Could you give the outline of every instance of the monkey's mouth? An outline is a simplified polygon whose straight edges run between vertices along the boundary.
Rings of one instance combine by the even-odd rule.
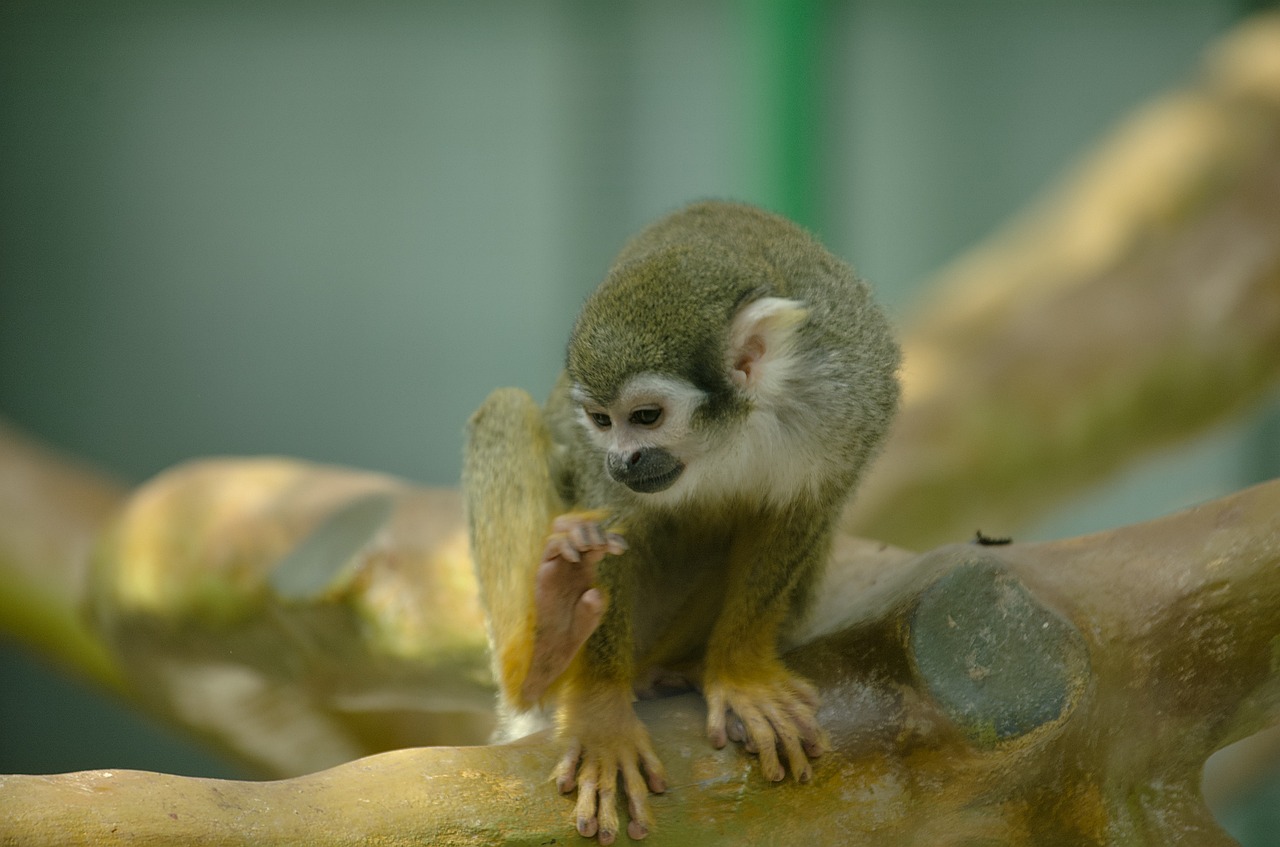
[[[640,478],[629,478],[623,482],[629,488],[638,493],[654,493],[662,491],[670,487],[682,473],[685,467],[684,463],[678,463],[668,471],[656,475]]]

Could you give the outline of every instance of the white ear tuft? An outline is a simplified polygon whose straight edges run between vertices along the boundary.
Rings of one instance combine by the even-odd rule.
[[[772,297],[767,297],[753,301],[740,310],[730,325],[727,354],[730,377],[739,388],[752,393],[758,393],[770,383],[779,382],[786,368],[785,360],[797,327],[808,315],[808,310],[801,301]]]

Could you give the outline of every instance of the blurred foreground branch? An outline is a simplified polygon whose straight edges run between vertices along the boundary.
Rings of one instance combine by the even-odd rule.
[[[69,669],[120,692],[125,687],[115,660],[84,617],[90,550],[126,499],[127,491],[97,470],[55,454],[0,420],[0,625],[44,655]]]

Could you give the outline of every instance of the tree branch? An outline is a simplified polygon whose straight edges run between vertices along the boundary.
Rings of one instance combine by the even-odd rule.
[[[918,549],[971,534],[976,526],[1015,529],[1090,483],[1098,482],[1140,456],[1206,430],[1259,403],[1280,381],[1280,61],[1280,14],[1260,15],[1215,45],[1195,86],[1151,102],[1098,147],[1056,191],[939,274],[905,337],[905,400],[881,461],[873,466],[845,518],[849,531]]]
[[[819,844],[1099,843],[1230,844],[1203,804],[1198,789],[1200,769],[1210,752],[1280,719],[1280,674],[1274,657],[1280,598],[1280,480],[1165,519],[1070,541],[991,548],[957,545],[919,556],[855,541],[842,546],[818,619],[833,626],[846,593],[857,595],[834,630],[795,650],[788,661],[819,683],[835,750],[818,761],[811,785],[771,785],[755,772],[754,760],[734,747],[715,752],[703,736],[704,710],[696,694],[646,702],[640,707],[669,770],[671,789],[656,801],[654,843],[742,843],[750,839]],[[352,843],[465,845],[551,842],[570,835],[572,807],[547,781],[558,750],[546,736],[497,747],[412,749],[377,755],[311,775],[270,783],[233,782],[119,771],[0,778],[1,836],[11,843],[347,844]]]

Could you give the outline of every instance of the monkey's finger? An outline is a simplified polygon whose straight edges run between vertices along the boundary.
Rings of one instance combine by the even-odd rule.
[[[559,515],[552,520],[551,533],[567,533],[574,527],[584,523],[608,523],[611,519],[608,510],[589,510],[585,511],[571,512]]]
[[[629,548],[624,537],[615,533],[609,533],[606,537],[607,547],[608,553],[612,555],[619,555],[625,552]]]
[[[568,532],[577,521],[578,517],[572,514],[564,514],[556,517],[552,522],[551,533],[563,533]]]
[[[588,761],[584,763],[578,778],[578,795],[575,807],[576,828],[580,835],[590,838],[596,834],[599,826],[597,815],[597,786],[595,762]]]
[[[812,758],[817,758],[830,749],[829,737],[813,715],[809,714],[793,714],[792,716],[800,739],[808,756]]]
[[[577,776],[577,830],[588,837],[596,833],[600,834],[600,844],[611,844],[618,833],[618,814],[616,798],[613,793],[617,791],[618,777],[617,763],[606,749],[600,756],[589,753],[582,762],[582,768]],[[590,832],[582,832],[585,823]]]
[[[773,727],[763,713],[751,709],[740,711],[739,715],[743,718],[747,734],[759,758],[762,772],[768,780],[776,782],[785,778],[785,771],[779,759],[776,741],[777,737]]]
[[[569,539],[580,551],[604,546],[605,542],[603,533],[595,523],[578,523],[569,530]]]
[[[648,834],[651,822],[648,810],[648,786],[636,762],[624,762],[622,770],[623,784],[628,801],[628,809],[630,820],[627,827],[628,836],[634,840],[641,840]]]
[[[557,533],[548,537],[543,551],[543,562],[553,561],[558,558],[575,563],[579,562],[581,557],[579,551],[572,543],[567,534]]]
[[[778,740],[793,776],[799,783],[808,783],[812,778],[812,769],[807,755],[799,736],[792,731],[778,732]]]
[[[642,840],[648,836],[650,824],[647,817],[647,815],[643,822],[633,816],[627,827],[628,836],[633,840]]]
[[[705,693],[708,709],[707,734],[715,748],[720,749],[727,745],[726,724],[726,712],[725,699],[723,695],[713,690],[709,690]]]
[[[802,718],[806,717],[802,708],[793,701],[780,703],[773,702],[766,704],[762,711],[773,728],[777,747],[781,749],[783,756],[795,779],[800,782],[809,782],[812,777],[812,770],[802,740]]]
[[[647,777],[647,785],[652,792],[660,794],[666,791],[666,778],[665,768],[661,761],[654,751],[647,735],[638,739],[637,752]]]
[[[830,749],[829,737],[817,719],[816,712],[818,707],[816,692],[811,699],[802,696],[798,701],[792,701],[786,704],[786,713],[795,726],[808,756],[812,758],[817,758]],[[811,688],[805,682],[797,686],[797,694],[804,693],[800,687]]]
[[[761,770],[766,779],[772,782],[781,782],[785,777],[785,770],[779,758],[776,744],[772,738],[769,742],[757,745],[759,749],[757,755],[760,762]]]
[[[597,813],[599,842],[602,846],[612,844],[619,830],[619,824],[616,793],[618,781],[618,769],[614,761],[606,761],[601,763],[598,775],[597,792]]]
[[[578,766],[582,751],[581,743],[574,739],[570,744],[569,748],[559,762],[553,772],[553,778],[560,793],[567,793],[573,790],[576,784],[576,777]]]

